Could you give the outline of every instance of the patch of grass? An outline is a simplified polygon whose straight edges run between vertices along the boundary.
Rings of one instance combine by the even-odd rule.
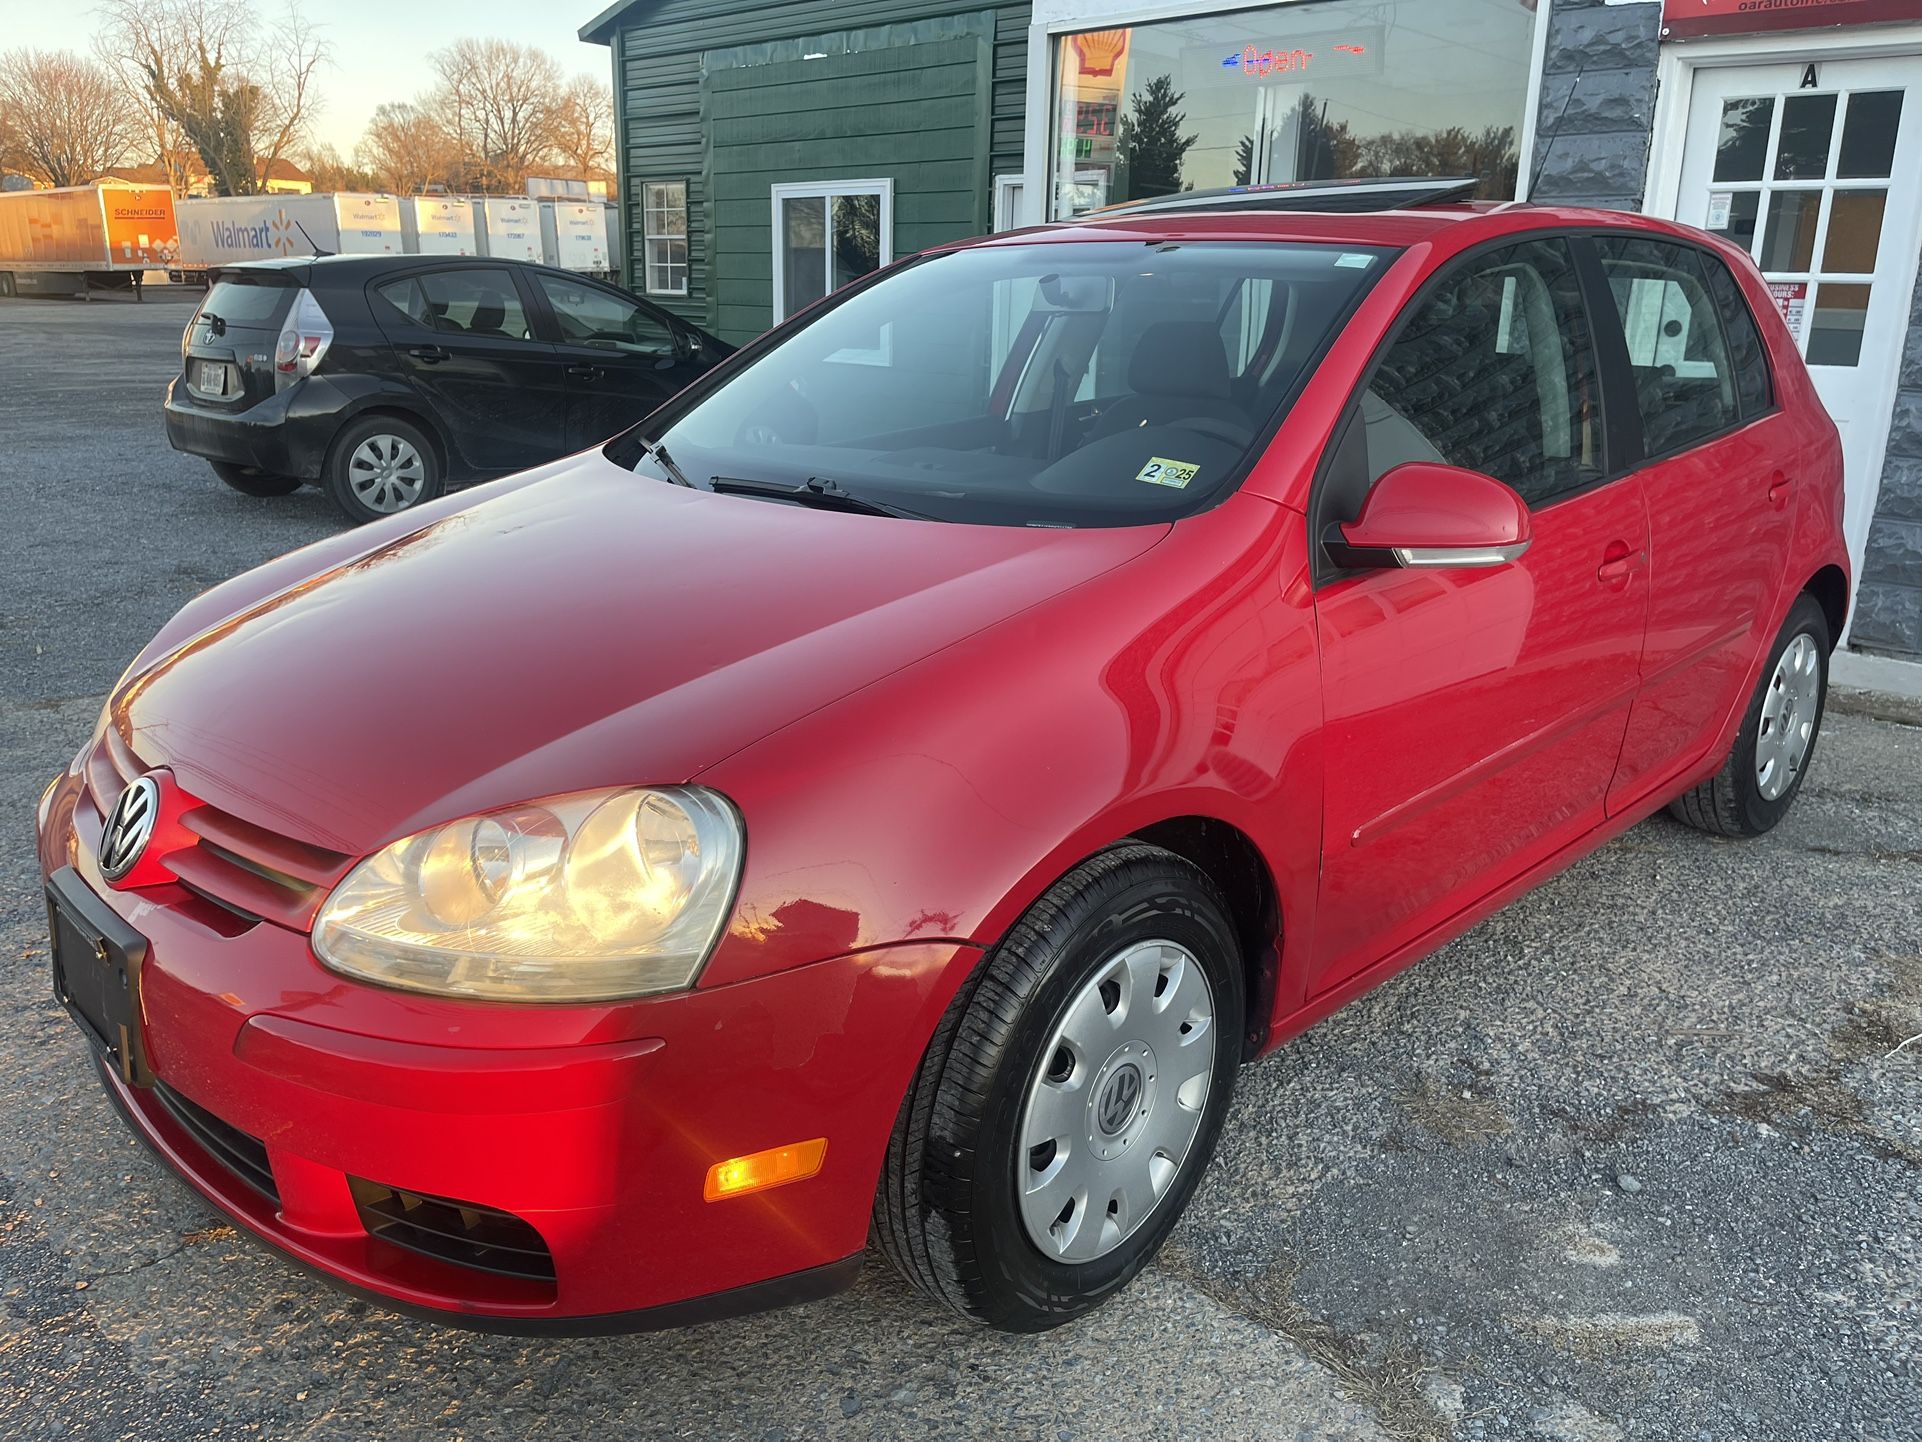
[[[1514,1124],[1494,1098],[1475,1094],[1471,1089],[1440,1086],[1430,1077],[1422,1077],[1414,1087],[1399,1098],[1401,1106],[1413,1119],[1453,1146],[1465,1148],[1511,1132]]]

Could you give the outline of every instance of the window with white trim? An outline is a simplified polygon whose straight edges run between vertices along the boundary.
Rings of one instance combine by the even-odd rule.
[[[647,182],[643,186],[643,287],[647,294],[685,297],[689,291],[688,237],[688,187],[686,181]]]

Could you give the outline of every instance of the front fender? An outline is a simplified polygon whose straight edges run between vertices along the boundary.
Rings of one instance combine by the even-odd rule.
[[[953,645],[773,734],[702,773],[699,779],[732,797],[746,818],[749,852],[734,920],[703,974],[701,986],[723,985],[833,953],[936,938],[990,945],[1053,881],[1087,855],[1154,822],[1187,815],[1226,821],[1250,835],[1269,863],[1286,916],[1311,915],[1319,852],[1321,701],[1301,517],[1260,496],[1245,495],[1184,523],[1144,556]]]

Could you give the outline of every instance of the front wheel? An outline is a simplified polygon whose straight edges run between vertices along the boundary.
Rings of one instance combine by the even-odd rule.
[[[1203,872],[1161,848],[1131,842],[1098,854],[1057,882],[998,944],[944,1017],[897,1120],[873,1219],[879,1245],[908,1280],[965,1316],[1013,1332],[1044,1330],[1085,1314],[1127,1283],[1155,1254],[1179,1218],[1213,1151],[1239,1065],[1245,992],[1235,933],[1220,892]]]
[[[220,480],[234,490],[253,497],[264,498],[288,495],[299,489],[303,483],[298,477],[289,477],[266,472],[257,468],[218,461],[209,461],[210,467]]]
[[[334,440],[325,469],[325,487],[339,509],[357,525],[403,511],[442,495],[445,483],[436,448],[419,427],[395,416],[377,415],[352,423]]]
[[[1797,600],[1770,651],[1731,752],[1720,773],[1670,803],[1671,815],[1693,827],[1722,836],[1753,837],[1772,829],[1789,810],[1812,761],[1824,711],[1831,639],[1826,614],[1814,598],[1805,594]]]

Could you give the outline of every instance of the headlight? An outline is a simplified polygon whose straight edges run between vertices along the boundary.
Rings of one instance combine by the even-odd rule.
[[[339,973],[390,986],[438,994],[506,1001],[583,1002],[635,996],[689,987],[718,939],[733,902],[745,848],[741,824],[731,806],[717,794],[694,786],[578,794],[452,822],[398,841],[359,864],[331,895],[316,918],[312,945],[323,963]]]

